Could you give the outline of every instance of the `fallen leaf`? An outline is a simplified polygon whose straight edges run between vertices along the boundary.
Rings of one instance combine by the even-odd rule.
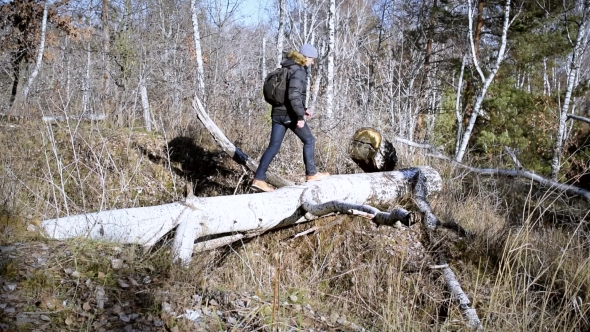
[[[73,321],[72,321],[71,317],[68,316],[65,321],[65,324],[69,326],[70,325],[71,325]]]
[[[90,304],[87,302],[86,301],[83,305],[83,309],[86,311],[89,311],[91,308]]]
[[[129,286],[129,284],[124,281],[125,280],[119,279],[117,280],[120,287],[123,288],[128,288]]]
[[[17,286],[17,283],[4,282],[6,283],[3,285],[3,289],[6,291],[12,291],[16,290]]]
[[[112,267],[114,270],[118,270],[122,268],[123,266],[123,260],[119,259],[112,259],[111,262]]]

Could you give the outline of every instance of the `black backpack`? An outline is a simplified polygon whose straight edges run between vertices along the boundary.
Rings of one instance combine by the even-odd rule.
[[[273,71],[266,76],[263,87],[263,94],[266,102],[274,106],[283,105],[285,102],[287,91],[289,71],[287,67],[281,67]]]

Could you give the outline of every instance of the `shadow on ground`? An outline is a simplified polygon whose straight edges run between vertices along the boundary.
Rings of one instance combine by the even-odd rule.
[[[145,148],[138,146],[138,149],[153,162],[168,167],[175,173],[193,186],[193,194],[196,196],[211,196],[228,195],[233,194],[236,171],[228,167],[227,163],[232,163],[231,159],[225,155],[223,151],[209,151],[201,147],[196,145],[193,139],[189,137],[179,136],[171,140],[161,149],[164,155],[160,156],[149,151]]]

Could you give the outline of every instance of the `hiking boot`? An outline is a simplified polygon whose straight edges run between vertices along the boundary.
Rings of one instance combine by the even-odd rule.
[[[266,192],[271,192],[275,190],[264,181],[255,179],[252,181],[251,188],[252,188],[259,191]]]
[[[306,176],[306,180],[307,182],[312,181],[316,181],[321,180],[325,178],[330,176],[331,175],[327,172],[319,172],[314,175],[308,175]]]

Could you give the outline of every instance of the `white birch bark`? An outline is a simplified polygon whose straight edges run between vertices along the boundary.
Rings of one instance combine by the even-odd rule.
[[[139,89],[140,87],[140,93],[141,101],[143,112],[143,117],[146,130],[146,131],[151,132],[152,129],[151,124],[151,115],[150,108],[145,79],[141,79]]]
[[[83,86],[83,93],[82,102],[83,114],[88,114],[90,89],[90,74],[91,60],[90,43],[88,43],[87,48],[86,74]]]
[[[27,82],[22,91],[22,99],[25,103],[29,93],[32,85],[38,75],[42,65],[42,62],[45,45],[46,31],[48,11],[48,1],[46,1],[44,6],[41,29],[41,35],[38,52],[35,65],[33,70]]]
[[[198,0],[191,0],[191,17],[193,28],[193,37],[195,46],[195,50],[197,66],[197,84],[198,90],[201,96],[204,97],[205,90],[203,62],[200,36],[198,22],[198,10],[196,2]]]
[[[551,90],[550,86],[549,77],[547,73],[547,59],[545,56],[543,59],[543,95],[549,95],[551,94]]]
[[[465,56],[463,56],[462,59],[461,67],[457,89],[457,93],[455,106],[455,110],[457,122],[457,131],[455,145],[455,154],[457,154],[459,147],[463,130],[463,117],[461,113],[461,98],[463,79],[465,64]]]
[[[471,116],[463,134],[459,148],[455,156],[456,162],[461,162],[465,154],[475,124],[480,112],[481,106],[486,95],[487,91],[495,76],[501,64],[504,59],[507,41],[507,35],[508,29],[511,23],[510,18],[510,0],[507,0],[504,7],[504,18],[501,41],[501,44],[496,56],[496,61],[489,73],[488,77],[485,76],[479,64],[474,43],[472,28],[473,24],[472,13],[472,5],[471,0],[469,0],[469,16],[468,14],[469,22],[469,40],[471,48],[472,58],[473,63],[480,77],[482,84],[482,86],[476,98]]]
[[[471,307],[471,303],[468,297],[463,290],[454,273],[450,267],[447,266],[443,268],[442,274],[446,284],[447,288],[451,294],[453,299],[459,302],[459,307],[462,312],[464,316],[468,321],[469,327],[479,331],[484,329],[475,309]]]
[[[576,39],[573,43],[574,47],[569,63],[567,81],[567,85],[563,102],[561,106],[559,118],[557,135],[554,144],[551,166],[551,178],[555,180],[558,176],[561,165],[561,159],[563,146],[565,139],[566,127],[566,123],[571,100],[572,93],[574,89],[577,76],[580,69],[582,54],[588,43],[588,32],[590,17],[590,1],[583,0],[583,11],[578,34]]]
[[[279,0],[279,24],[277,38],[277,53],[276,57],[277,61],[276,66],[278,69],[282,60],[283,55],[282,54],[284,46],[284,26],[286,18],[286,0]]]
[[[65,53],[70,51],[69,47],[70,39],[67,34],[64,39],[64,44],[62,48],[64,71],[63,75],[65,76],[63,81],[64,81],[63,85],[66,91],[66,99],[71,100],[72,93],[71,88],[71,54]]]
[[[172,229],[178,226],[173,244],[177,257],[185,262],[189,260],[194,249],[195,238],[219,234],[254,236],[274,228],[306,221],[305,212],[323,214],[328,207],[327,203],[338,201],[354,204],[386,205],[403,195],[413,193],[416,177],[420,176],[426,179],[422,189],[424,196],[440,191],[442,185],[442,181],[438,172],[427,165],[398,171],[364,174],[336,175],[317,182],[313,182],[281,188],[269,193],[252,194],[212,197],[187,197],[186,201],[148,207],[143,207],[97,212],[42,221],[41,227],[47,236],[56,239],[64,239],[81,236],[98,239],[151,246]]]
[[[329,32],[328,43],[327,71],[326,94],[326,117],[330,122],[333,117],[334,95],[334,62],[335,40],[335,15],[336,13],[335,0],[330,0],[329,4],[328,23],[328,28]]]
[[[307,43],[308,41],[308,14],[307,10],[309,5],[307,1],[303,0],[304,1],[299,1],[300,5],[300,14],[303,18],[303,43]]]
[[[100,114],[94,114],[84,114],[80,116],[75,115],[57,116],[45,115],[41,118],[43,122],[63,122],[72,120],[77,121],[102,121],[106,120],[106,116],[104,113]]]
[[[310,108],[315,111],[316,104],[322,77],[320,68],[317,64],[316,66],[315,73],[315,80],[313,85],[313,89],[311,95],[311,101]],[[325,53],[325,42],[326,41],[322,40],[321,45],[319,49],[319,54],[320,56]]]
[[[103,35],[103,58],[104,68],[103,79],[104,77],[103,86],[103,94],[107,95],[110,82],[110,65],[109,61],[110,39],[109,32],[108,9],[108,0],[102,0],[102,13]]]
[[[262,59],[261,63],[262,69],[262,80],[261,80],[263,83],[267,75],[266,62],[266,36],[264,36],[262,42]]]

